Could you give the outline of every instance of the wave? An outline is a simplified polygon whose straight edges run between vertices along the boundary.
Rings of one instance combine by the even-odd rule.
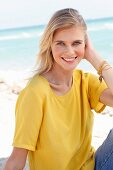
[[[23,39],[37,38],[38,36],[38,38],[44,33],[42,32],[35,32],[33,33],[23,32],[19,34],[18,33],[16,34],[10,35],[6,35],[2,36],[4,35],[0,36],[0,41],[12,40]]]
[[[35,32],[27,32],[23,31],[25,32],[15,33],[13,34],[9,32],[9,33],[3,35],[0,33],[1,34],[0,37],[0,41],[13,40],[24,39],[39,38],[42,36],[43,32],[44,31],[37,32],[33,31]],[[88,31],[94,31],[109,30],[113,30],[113,23],[106,23],[104,24],[99,25],[95,24],[96,25],[92,24],[94,25],[91,24],[88,24]]]
[[[97,26],[93,25],[88,25],[88,31],[94,31],[107,30],[113,30],[113,23],[107,23],[100,25],[95,25]]]

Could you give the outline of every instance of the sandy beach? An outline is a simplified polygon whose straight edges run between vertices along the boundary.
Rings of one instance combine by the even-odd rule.
[[[10,154],[12,149],[12,144],[14,129],[15,110],[15,106],[18,95],[21,90],[25,85],[28,82],[24,79],[26,75],[22,76],[22,72],[4,72],[0,71],[0,127],[1,131],[0,150],[0,170],[2,170],[5,162],[7,158]],[[109,107],[105,107],[107,108],[101,113],[103,114],[98,114],[94,113],[94,122],[93,135],[92,144],[95,148],[96,149],[101,145],[103,141],[106,137],[109,132],[109,131],[113,126],[113,109]]]

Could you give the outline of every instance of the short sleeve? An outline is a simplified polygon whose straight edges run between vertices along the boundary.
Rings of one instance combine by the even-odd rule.
[[[36,151],[36,146],[38,138],[39,132],[41,125],[43,113],[42,115],[42,100],[40,96],[36,95],[32,88],[28,87],[27,87],[21,91],[17,100],[15,112],[16,112],[15,119],[15,130],[13,142],[13,146],[16,147],[22,148],[34,151],[35,149]]]
[[[95,75],[91,74],[89,75],[88,88],[89,100],[91,108],[92,110],[93,108],[96,112],[100,112],[99,113],[103,111],[105,107],[105,105],[99,101],[99,99],[102,93],[107,87],[106,83],[105,83],[103,79],[102,82],[100,82],[98,77]]]

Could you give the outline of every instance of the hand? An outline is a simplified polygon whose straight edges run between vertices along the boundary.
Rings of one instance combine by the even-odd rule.
[[[90,57],[93,56],[94,56],[95,52],[96,52],[92,44],[88,34],[86,34],[86,38],[85,51],[84,59],[88,60],[90,63]]]
[[[87,33],[86,37],[86,41],[85,50],[84,59],[85,59],[89,62],[90,62],[93,67],[94,67],[97,71],[99,67],[103,61],[103,59],[99,54],[94,48],[88,35]]]

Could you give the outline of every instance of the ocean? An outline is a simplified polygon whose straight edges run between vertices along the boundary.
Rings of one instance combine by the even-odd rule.
[[[22,28],[0,30],[0,70],[5,70],[3,71],[10,70],[30,70],[35,64],[37,55],[39,48],[39,41],[42,34],[46,25],[36,25],[38,26],[34,26]],[[107,18],[88,20],[86,22],[88,27],[88,31],[94,46],[101,55],[113,66],[113,17],[109,18]],[[87,71],[93,70],[93,68],[88,62],[83,60],[79,66],[79,68],[84,69]]]

